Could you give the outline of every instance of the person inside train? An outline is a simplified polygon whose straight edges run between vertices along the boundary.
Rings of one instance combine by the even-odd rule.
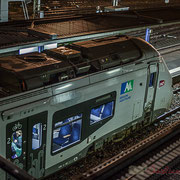
[[[14,132],[12,136],[12,141],[11,145],[12,153],[12,159],[14,159],[21,156],[22,152],[22,132],[23,131],[19,130],[15,132]]]

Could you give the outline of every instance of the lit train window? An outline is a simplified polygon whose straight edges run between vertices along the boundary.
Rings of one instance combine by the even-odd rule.
[[[70,117],[62,121],[60,121],[54,124],[53,136],[53,140],[52,153],[54,153],[62,149],[80,141],[81,136],[82,118],[82,114],[78,114],[78,115]]]
[[[20,130],[18,130],[14,132],[13,133],[11,137],[11,151],[12,153],[11,158],[14,159],[15,159],[21,156],[22,152],[22,131]]]
[[[150,76],[149,87],[153,87],[154,85],[156,75],[155,71],[154,73],[151,73]]]
[[[32,129],[32,149],[35,150],[41,147],[42,143],[42,123],[37,123],[39,124],[35,124]]]
[[[113,116],[114,102],[115,101],[111,101],[111,102],[106,103],[99,106],[95,108],[91,109],[90,118],[90,125],[91,125],[105,119]]]

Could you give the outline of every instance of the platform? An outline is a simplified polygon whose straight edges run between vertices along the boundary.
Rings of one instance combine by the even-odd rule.
[[[44,47],[44,45],[55,43],[61,44],[70,43],[83,40],[98,38],[123,34],[126,34],[133,31],[136,32],[140,31],[144,33],[147,27],[152,28],[162,28],[162,30],[164,26],[171,26],[180,24],[180,18],[179,8],[171,8],[148,10],[128,11],[112,13],[103,13],[87,15],[78,15],[70,17],[62,18],[47,19],[32,21],[22,21],[14,23],[3,23],[0,29],[0,54],[5,53],[10,53],[14,52],[17,53],[21,49],[31,47]]]

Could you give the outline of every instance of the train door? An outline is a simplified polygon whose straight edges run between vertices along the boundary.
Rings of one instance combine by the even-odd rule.
[[[144,107],[144,115],[145,119],[149,121],[149,120],[151,121],[153,117],[153,112],[155,100],[155,98],[157,87],[157,82],[159,71],[159,65],[156,63],[152,64],[151,63],[148,67],[147,72],[147,80],[145,96]]]
[[[42,177],[45,171],[45,155],[46,135],[47,113],[48,112],[43,112],[18,121],[13,122],[8,124],[7,127],[6,131],[7,139],[7,144],[6,148],[7,158],[21,168],[27,171],[28,173],[37,178]]]

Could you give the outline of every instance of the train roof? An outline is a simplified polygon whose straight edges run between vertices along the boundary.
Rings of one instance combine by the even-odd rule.
[[[12,72],[22,74],[20,73],[28,74],[32,76],[33,74],[30,73],[37,73],[38,69],[41,71],[43,71],[41,70],[47,71],[51,69],[56,68],[60,65],[62,64],[62,62],[61,60],[57,60],[51,57],[44,53],[38,54],[40,53],[32,53],[30,54],[23,55],[17,56],[12,56],[4,57],[0,59],[1,67],[0,67],[1,69],[5,69]],[[63,62],[64,66],[68,66],[69,65],[67,61]]]
[[[126,36],[112,36],[114,37],[109,37],[101,39],[92,40],[80,42],[73,43],[71,46],[73,48],[81,51],[84,56],[88,56],[90,58],[99,58],[108,55],[114,54],[118,54],[122,57],[125,52],[125,57],[120,58],[123,60],[124,58],[133,59],[139,59],[139,58],[144,52],[146,54],[146,58],[150,58],[154,56],[157,56],[157,52],[150,44],[143,40],[139,38],[132,37]]]
[[[102,70],[135,62],[145,60],[158,55],[157,51],[150,45],[144,41],[138,38],[123,36],[119,37],[110,37],[102,39],[93,40],[81,42],[77,42],[72,44],[67,47],[61,47],[51,50],[47,50],[42,53],[33,53],[22,55],[2,57],[0,59],[0,94],[2,94],[2,89],[4,89],[11,94],[13,94],[41,87],[81,76],[94,73]]]

